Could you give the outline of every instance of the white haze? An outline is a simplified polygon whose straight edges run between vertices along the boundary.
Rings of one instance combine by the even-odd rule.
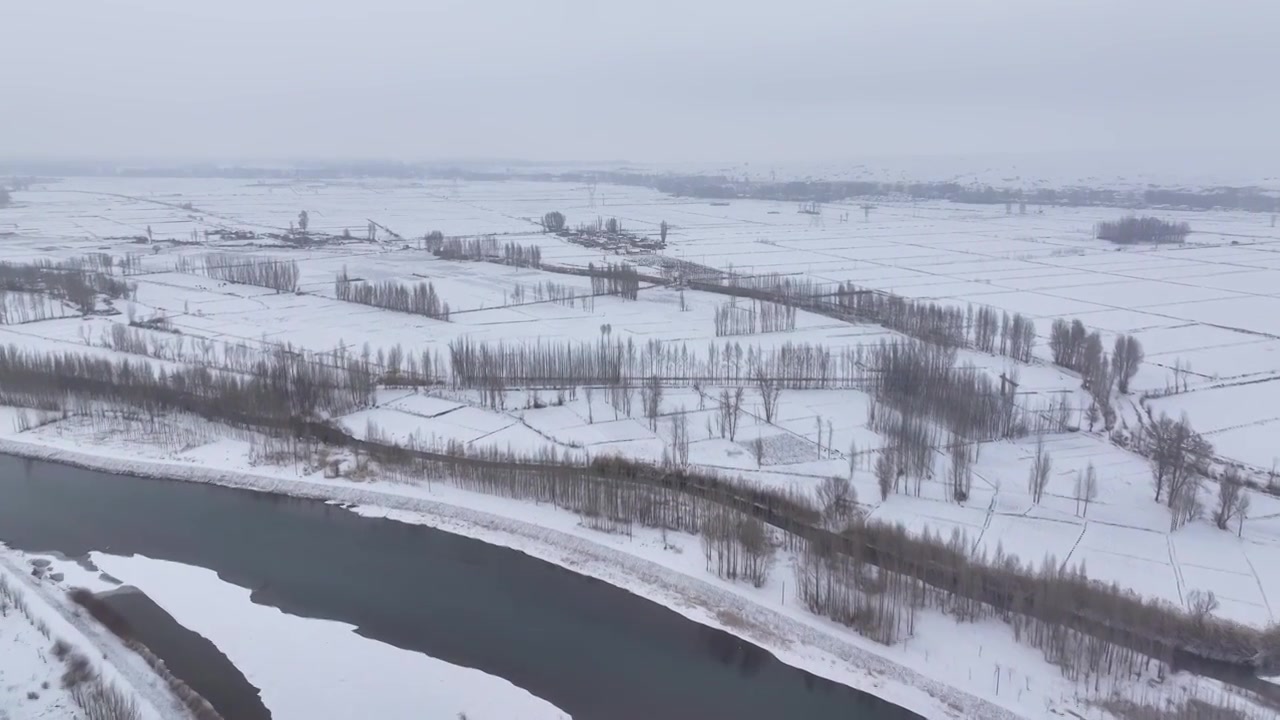
[[[738,160],[811,161],[858,157],[1041,153],[1159,159],[1172,164],[1246,163],[1255,168],[1280,158],[1274,79],[1280,56],[1275,30],[1280,10],[1273,0],[969,0],[790,0],[649,0],[624,3],[582,0],[114,0],[8,1],[3,6],[4,72],[0,74],[0,157],[105,157],[213,159],[276,157],[429,159],[469,157],[666,162]]]

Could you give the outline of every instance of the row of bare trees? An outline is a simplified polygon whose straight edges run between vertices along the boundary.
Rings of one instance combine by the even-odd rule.
[[[251,285],[273,289],[279,292],[298,292],[299,268],[296,261],[270,257],[216,253],[203,256],[199,265],[195,264],[185,257],[179,257],[174,268],[179,272],[197,271],[211,278],[226,282]]]
[[[148,413],[184,411],[232,424],[286,426],[298,420],[340,415],[370,404],[377,381],[377,370],[362,358],[350,358],[340,367],[285,348],[274,348],[270,355],[255,362],[247,373],[230,373],[199,366],[166,370],[147,360],[101,358],[72,352],[44,353],[11,345],[0,347],[0,403],[47,410],[62,410],[72,398],[105,402],[144,409]]]
[[[1191,232],[1189,224],[1185,222],[1172,222],[1153,217],[1142,217],[1131,216],[1112,221],[1104,221],[1097,224],[1095,228],[1096,238],[1122,244],[1153,243],[1182,243]]]
[[[688,386],[692,384],[727,385],[757,385],[761,382],[771,383],[772,391],[783,388],[836,388],[863,387],[868,380],[862,347],[848,347],[834,350],[818,344],[786,344],[769,348],[730,342],[719,345],[711,342],[703,353],[686,345],[651,341],[639,346],[631,339],[602,337],[598,342],[542,341],[535,343],[486,343],[463,337],[449,343],[453,381],[457,387],[522,386],[636,385],[656,375],[664,385]]]
[[[1070,322],[1064,319],[1056,319],[1052,326],[1049,342],[1053,363],[1080,372],[1086,389],[1096,390],[1095,395],[1109,395],[1113,382],[1122,394],[1129,392],[1129,384],[1138,371],[1145,356],[1142,346],[1138,339],[1127,335],[1118,335],[1115,341],[1112,354],[1108,356],[1098,331],[1089,332],[1078,318]]]
[[[20,324],[70,316],[72,312],[65,302],[50,295],[33,292],[11,292],[0,289],[0,325],[13,324]]]
[[[795,327],[797,310],[795,306],[764,301],[752,300],[750,306],[739,306],[737,296],[731,296],[729,300],[717,307],[714,317],[715,336],[742,335],[788,331],[793,331]]]
[[[630,300],[637,300],[640,284],[640,277],[634,266],[627,263],[609,263],[599,266],[592,263],[588,263],[588,273],[591,279],[592,291],[594,295],[615,295]]]
[[[334,291],[337,300],[373,306],[396,311],[421,315],[445,321],[449,320],[449,305],[441,299],[430,281],[421,281],[406,286],[390,279],[376,284],[350,278],[345,267],[335,276]]]
[[[918,339],[947,347],[964,348],[1005,355],[1022,362],[1030,362],[1036,338],[1033,320],[1019,314],[999,313],[987,306],[944,304],[913,299],[848,283],[833,285],[819,284],[809,278],[772,274],[747,277],[730,276],[722,281],[698,281],[691,284],[695,288],[771,301],[830,316],[875,323]]]
[[[524,245],[513,242],[500,244],[495,235],[487,235],[472,237],[446,237],[437,230],[423,238],[422,247],[442,259],[453,260],[479,260],[503,263],[520,267],[531,267],[536,268],[541,266],[541,248],[537,245]]]

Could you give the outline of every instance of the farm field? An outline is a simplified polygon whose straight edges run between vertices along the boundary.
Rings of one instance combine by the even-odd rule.
[[[1208,482],[1199,499],[1206,512],[1173,530],[1168,506],[1156,500],[1150,463],[1130,443],[1155,416],[1185,417],[1213,445],[1217,467],[1235,466],[1261,486],[1274,479],[1280,451],[1280,232],[1264,214],[1156,211],[1195,230],[1184,245],[1121,248],[1094,238],[1094,224],[1125,216],[1122,209],[990,206],[881,200],[827,204],[816,214],[797,212],[796,204],[753,201],[713,203],[629,187],[527,182],[363,181],[281,183],[223,180],[69,178],[37,183],[0,211],[0,251],[8,264],[100,255],[131,259],[118,275],[135,286],[132,296],[84,317],[69,304],[8,293],[0,345],[144,363],[159,373],[200,366],[216,374],[250,374],[253,360],[285,349],[332,361],[363,355],[380,368],[429,367],[438,384],[384,384],[367,406],[331,419],[356,438],[404,446],[594,460],[612,456],[671,464],[685,432],[688,467],[808,495],[830,476],[850,477],[861,514],[924,535],[958,538],[974,557],[1014,556],[1030,566],[1083,567],[1091,578],[1190,610],[1200,592],[1214,592],[1217,616],[1259,628],[1280,619],[1280,497],[1252,490],[1247,519],[1222,531],[1209,519],[1217,490]],[[849,387],[783,388],[773,409],[755,384],[694,377],[666,381],[656,398],[596,383],[568,386],[548,381],[486,389],[456,381],[458,348],[631,347],[641,362],[664,347],[677,367],[729,367],[732,345],[759,358],[806,344],[852,355],[905,336],[886,327],[799,310],[784,330],[731,334],[717,332],[718,315],[741,310],[723,295],[642,279],[633,299],[599,291],[583,270],[626,261],[650,278],[675,265],[747,280],[773,274],[835,288],[840,283],[961,308],[983,306],[1029,318],[1037,330],[1030,363],[963,348],[955,361],[997,384],[1016,376],[1016,401],[1033,419],[1060,402],[1066,420],[1044,432],[972,441],[972,486],[958,502],[948,481],[948,447],[933,447],[927,471],[882,494],[875,465],[890,443],[873,418],[879,405],[871,393]],[[0,436],[29,444],[116,456],[127,443],[130,457],[245,470],[270,461],[257,441],[191,418],[174,419],[161,431],[102,429],[100,417],[0,407]],[[1120,334],[1139,339],[1146,354],[1127,395],[1117,395],[1115,435],[1085,419],[1090,399],[1078,374],[1052,364],[1048,336],[1056,319],[1078,319],[1110,348]],[[615,254],[543,231],[538,221],[549,211],[562,212],[571,226],[615,217],[630,233],[656,238],[669,226],[664,250]],[[209,254],[297,263],[295,292],[224,281],[199,269]],[[343,300],[342,284],[429,284],[449,311],[436,317]],[[433,230],[448,237],[538,248],[543,268],[438,257],[425,247]],[[1041,498],[1027,487],[1039,442],[1053,460]],[[304,248],[278,239],[293,230],[302,210],[322,242]],[[365,481],[355,459],[341,457],[330,475]],[[1084,502],[1077,485],[1090,467],[1097,473],[1097,494]],[[725,404],[740,390],[731,430],[725,430]]]
[[[590,278],[492,264],[443,260],[419,249],[419,238],[436,229],[448,236],[494,235],[500,241],[540,246],[545,264],[580,267],[618,259],[542,232],[536,220],[553,209],[564,213],[570,224],[615,216],[632,232],[656,236],[662,221],[671,226],[666,256],[748,275],[779,273],[860,286],[943,303],[980,304],[1031,316],[1037,324],[1036,364],[1021,367],[1021,391],[1028,396],[1074,393],[1076,408],[1087,402],[1073,373],[1049,364],[1045,337],[1054,318],[1078,318],[1104,338],[1130,333],[1145,345],[1146,361],[1132,383],[1132,398],[1149,392],[1152,412],[1187,415],[1225,459],[1268,472],[1280,451],[1280,282],[1280,228],[1251,213],[1163,213],[1196,229],[1187,245],[1122,250],[1091,237],[1093,224],[1125,214],[1110,208],[1030,207],[1024,216],[1000,206],[890,202],[823,206],[820,215],[799,214],[793,204],[745,200],[719,205],[628,187],[523,182],[363,181],[291,184],[214,180],[76,178],[36,185],[0,214],[0,244],[9,263],[100,253],[142,255],[133,311],[138,317],[165,316],[179,335],[147,330],[152,342],[177,344],[158,366],[207,361],[234,347],[261,349],[266,342],[327,353],[337,347],[447,356],[450,341],[530,343],[610,339],[683,345],[696,353],[727,339],[765,349],[803,341],[837,348],[876,343],[895,334],[883,328],[798,312],[794,330],[717,339],[712,324],[720,296],[661,287],[642,289],[635,303],[611,296],[570,305],[533,298],[534,287],[550,282],[587,295]],[[783,486],[848,471],[850,445],[857,450],[855,484],[871,515],[946,534],[960,528],[980,550],[1001,541],[1036,563],[1048,552],[1063,562],[1083,561],[1101,579],[1126,580],[1132,561],[1150,569],[1148,592],[1176,603],[1199,584],[1182,566],[1152,493],[1146,460],[1087,432],[1049,437],[1056,465],[1045,502],[1031,508],[1025,491],[1029,440],[979,450],[974,497],[963,507],[946,503],[941,455],[937,482],[926,482],[919,499],[895,496],[880,504],[870,470],[880,439],[867,426],[867,398],[860,391],[785,391],[774,423],[765,423],[750,391],[736,442],[711,432],[716,398],[673,387],[662,397],[662,416],[688,412],[693,463]],[[669,431],[614,409],[602,394],[512,393],[501,408],[479,408],[473,393],[434,398],[390,389],[378,406],[342,420],[353,433],[373,430],[401,439],[534,451],[545,445],[590,456],[612,452],[656,462],[669,442]],[[341,301],[334,297],[334,275],[343,269],[366,282],[429,280],[451,308],[449,322]],[[0,343],[111,355],[103,340],[124,314],[81,319],[60,306],[47,320],[0,326]],[[295,259],[299,294],[227,282],[173,269],[179,257],[197,258],[213,250]],[[285,231],[307,209],[313,231],[362,238],[306,249],[205,239],[205,231]],[[1202,532],[1217,558],[1280,550],[1280,537],[1263,523],[1246,523],[1243,539]],[[1072,493],[1075,473],[1091,461],[1098,470],[1102,489],[1088,520],[1075,514]],[[1262,580],[1233,596],[1232,614],[1249,623],[1273,620]],[[1129,530],[1158,538],[1161,551],[1119,560],[1103,550]],[[961,358],[998,375],[1011,361],[963,350]],[[1280,512],[1280,502],[1257,496],[1252,514],[1261,520]],[[753,438],[767,438],[768,456],[756,462]],[[1187,391],[1163,397],[1179,376]],[[377,222],[377,240],[364,239],[369,221]],[[818,451],[816,424],[830,434]]]

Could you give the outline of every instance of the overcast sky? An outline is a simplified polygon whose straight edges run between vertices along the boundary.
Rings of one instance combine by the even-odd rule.
[[[426,0],[0,0],[0,156],[67,156],[235,159],[273,157],[426,159],[468,157],[589,160],[806,160],[901,154],[1188,149],[1203,155],[1252,151],[1279,156],[1280,3],[1273,0]]]

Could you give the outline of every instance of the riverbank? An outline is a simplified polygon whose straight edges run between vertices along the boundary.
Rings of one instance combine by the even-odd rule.
[[[429,525],[449,532],[508,547],[601,580],[664,605],[690,619],[726,631],[768,649],[787,664],[882,698],[930,718],[959,717],[1013,718],[1041,716],[1023,695],[1011,709],[961,690],[875,652],[902,652],[931,643],[918,659],[931,669],[964,670],[946,659],[945,648],[963,646],[969,633],[974,647],[985,641],[989,658],[998,638],[978,638],[977,627],[956,628],[947,620],[935,628],[939,637],[921,633],[902,648],[873,645],[845,628],[813,616],[780,594],[768,599],[753,588],[717,580],[702,572],[701,551],[695,538],[668,538],[667,547],[680,547],[682,552],[665,551],[656,531],[628,539],[580,527],[576,515],[547,507],[467,492],[444,486],[422,487],[377,482],[357,484],[315,476],[301,479],[293,468],[267,467],[229,469],[180,461],[131,457],[122,448],[74,446],[69,438],[61,445],[0,437],[0,453],[132,476],[182,480],[343,503],[364,514]],[[1052,670],[1029,649],[1014,646],[1026,660]],[[1010,658],[1009,666],[1026,667]],[[1062,688],[1053,695],[1064,698]]]
[[[0,709],[12,712],[14,717],[73,718],[83,717],[83,705],[96,689],[112,696],[113,701],[132,708],[136,720],[161,720],[191,717],[188,711],[146,661],[89,616],[80,612],[68,598],[39,581],[0,543],[0,626],[0,636],[6,649],[0,656]],[[69,682],[76,661],[85,669],[77,673],[81,700],[77,703]]]

